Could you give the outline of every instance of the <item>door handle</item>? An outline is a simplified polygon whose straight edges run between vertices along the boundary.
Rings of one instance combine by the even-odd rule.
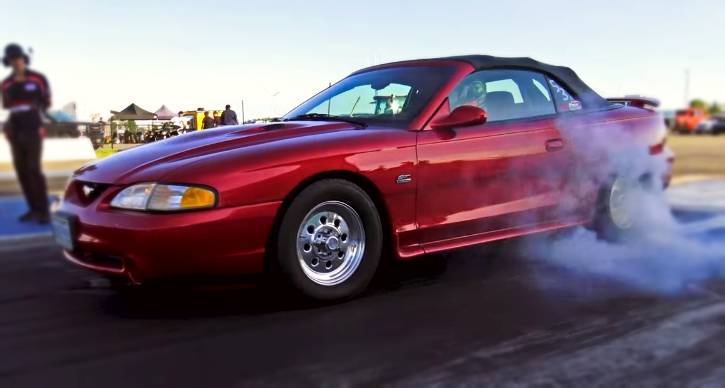
[[[565,144],[564,140],[560,139],[551,139],[553,140],[548,140],[546,143],[546,148],[547,152],[554,152],[559,151],[565,148]]]

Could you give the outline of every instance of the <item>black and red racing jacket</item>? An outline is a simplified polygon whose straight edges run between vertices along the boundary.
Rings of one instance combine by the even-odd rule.
[[[10,116],[4,129],[14,136],[23,137],[29,137],[40,136],[40,129],[42,125],[41,113],[47,110],[51,104],[51,94],[49,85],[46,78],[42,74],[28,69],[23,80],[18,80],[13,74],[3,81],[1,85],[2,90],[3,108],[10,110]]]

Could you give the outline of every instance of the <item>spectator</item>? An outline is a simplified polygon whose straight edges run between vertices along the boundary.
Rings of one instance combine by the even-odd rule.
[[[5,49],[3,64],[7,67],[12,67],[12,74],[2,82],[1,89],[4,108],[10,110],[10,115],[4,129],[5,135],[9,142],[17,176],[30,210],[20,217],[18,221],[25,222],[34,221],[43,224],[50,223],[50,213],[47,190],[46,181],[42,171],[42,149],[44,133],[42,126],[42,114],[51,106],[51,95],[48,81],[42,74],[28,69],[29,59],[20,46],[15,44],[9,44]]]
[[[204,118],[202,122],[202,129],[211,129],[215,127],[215,122],[210,111],[207,111]]]
[[[223,125],[238,125],[239,123],[235,111],[231,110],[230,108],[231,108],[229,104],[227,104],[225,108],[225,110],[222,114],[222,121]]]
[[[184,129],[186,129],[186,121],[183,119],[184,113],[183,111],[179,111],[177,116],[173,118],[170,120],[171,124],[175,127],[179,127],[175,129],[180,131]]]
[[[110,125],[103,120],[105,119],[101,117],[98,122],[101,124],[103,130],[104,136],[104,138],[110,134]]]
[[[214,116],[215,126],[218,127],[223,125],[221,114],[221,112],[220,111],[216,111],[214,114]]]

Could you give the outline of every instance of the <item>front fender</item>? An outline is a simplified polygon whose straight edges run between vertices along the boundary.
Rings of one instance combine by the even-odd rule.
[[[415,228],[415,212],[417,177],[416,140],[417,132],[402,130],[368,130],[340,132],[334,136],[323,135],[283,140],[270,143],[263,143],[241,149],[214,154],[169,172],[161,180],[169,182],[181,182],[211,186],[219,192],[219,207],[231,207],[278,201],[282,201],[302,183],[314,176],[339,171],[360,175],[372,183],[378,190],[386,207],[393,233],[412,235]],[[399,183],[397,178],[402,175],[410,175],[413,180]],[[410,238],[403,244],[414,244],[414,238],[400,235],[401,239]]]
[[[330,171],[344,171],[364,175],[382,189],[389,186],[384,181],[395,182],[397,175],[414,174],[416,161],[415,146],[416,133],[402,130],[379,130],[372,133],[365,131],[351,131],[339,133],[334,136],[317,135],[304,138],[295,138],[260,144],[213,154],[198,158],[192,162],[168,171],[160,180],[171,182],[181,182],[207,185],[215,188],[220,194],[220,207],[238,206],[282,200],[298,185],[311,176]]]

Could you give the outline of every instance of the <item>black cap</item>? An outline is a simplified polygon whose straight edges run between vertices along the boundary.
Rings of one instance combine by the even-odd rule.
[[[28,62],[28,56],[24,52],[21,46],[17,44],[9,44],[5,47],[5,51],[3,59],[3,65],[8,66],[10,60],[21,57],[25,58],[27,64]]]

